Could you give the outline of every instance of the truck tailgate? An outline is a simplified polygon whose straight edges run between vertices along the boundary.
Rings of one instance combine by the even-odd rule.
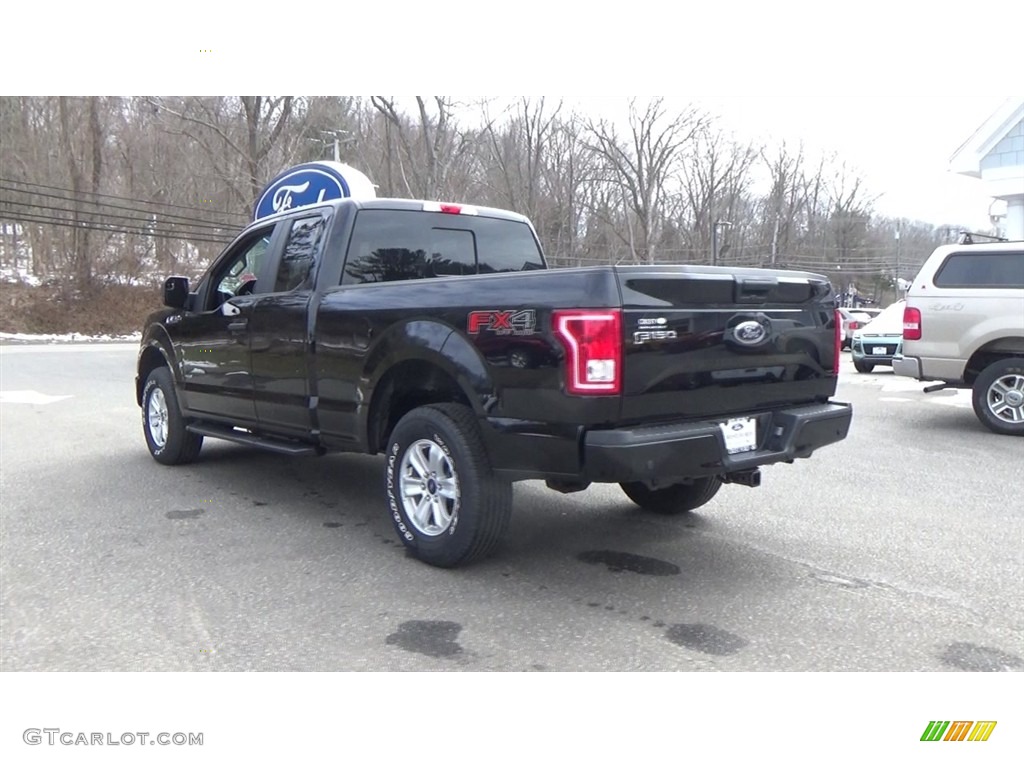
[[[725,416],[802,403],[823,402],[835,393],[836,379],[834,369],[836,358],[834,296],[827,278],[809,273],[750,269],[743,270],[693,266],[616,267],[622,296],[624,345],[622,407],[620,415],[624,423],[645,421]]]

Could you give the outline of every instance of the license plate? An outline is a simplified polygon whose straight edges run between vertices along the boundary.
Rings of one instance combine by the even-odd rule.
[[[879,347],[879,346],[872,347],[872,355],[887,355],[887,348],[883,346]]]
[[[727,453],[732,454],[756,449],[756,418],[749,418],[732,419],[720,424]]]

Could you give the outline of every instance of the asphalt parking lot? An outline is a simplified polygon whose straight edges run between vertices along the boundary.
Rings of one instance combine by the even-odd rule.
[[[854,403],[854,422],[849,439],[794,465],[765,468],[762,488],[727,487],[706,507],[689,517],[665,518],[639,512],[614,485],[563,497],[536,482],[518,484],[511,533],[500,551],[486,562],[456,571],[433,569],[405,556],[384,509],[379,457],[285,458],[210,440],[196,465],[172,468],[155,464],[146,451],[133,392],[135,345],[0,346],[0,454],[2,613],[0,670],[488,670],[1007,671],[1024,669],[1024,440],[991,434],[975,419],[967,392],[921,393],[921,384],[893,376],[888,368],[857,375],[846,352],[837,399]]]

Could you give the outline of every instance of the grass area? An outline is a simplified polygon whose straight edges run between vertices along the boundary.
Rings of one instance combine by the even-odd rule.
[[[60,334],[76,332],[88,335],[123,335],[141,331],[146,315],[162,306],[161,288],[157,286],[137,286],[111,285],[99,286],[89,292],[73,295],[55,286],[34,287],[18,283],[2,283],[0,287],[0,333]]]

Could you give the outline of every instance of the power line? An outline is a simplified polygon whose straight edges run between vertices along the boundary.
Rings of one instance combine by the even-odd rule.
[[[141,200],[137,198],[133,198],[99,193],[88,192],[78,194],[89,194],[94,196],[117,200],[174,208],[197,211],[202,211],[208,214],[209,210],[198,207],[152,201]],[[75,190],[66,188],[32,182],[0,177],[0,183],[16,184],[44,189],[48,189],[75,194]],[[234,216],[239,218],[243,218],[243,214],[232,214],[226,211],[224,215]]]
[[[72,222],[68,220],[34,214],[20,214],[20,220],[24,222],[42,224],[73,229],[81,229],[104,232],[108,234],[124,234],[165,239],[226,245],[226,239],[218,239],[186,233],[172,233],[161,231],[151,231],[143,229],[117,228],[82,222]]]
[[[0,205],[0,211],[7,211],[14,216],[20,215],[22,211],[14,210],[13,206],[30,209],[29,214],[34,210],[59,212],[72,214],[76,217],[93,219],[102,218],[110,223],[129,222],[142,222],[140,226],[165,227],[180,226],[187,229],[210,230],[207,234],[224,231],[234,233],[238,228],[233,225],[204,223],[197,221],[175,221],[153,214],[146,216],[132,216],[124,214],[105,214],[58,206],[25,203],[18,201],[5,200]]]
[[[0,183],[0,191],[9,191],[21,195],[29,195],[41,198],[61,200],[99,208],[108,208],[112,210],[124,210],[133,213],[140,213],[149,216],[158,216],[165,220],[179,220],[174,223],[194,224],[198,226],[209,227],[238,228],[238,224],[231,222],[221,222],[201,219],[170,213],[161,213],[144,209],[107,203],[101,203],[84,200],[77,196],[71,197],[51,193],[29,192],[10,188]],[[1,202],[44,207],[38,204],[19,203],[17,200],[5,199]]]

